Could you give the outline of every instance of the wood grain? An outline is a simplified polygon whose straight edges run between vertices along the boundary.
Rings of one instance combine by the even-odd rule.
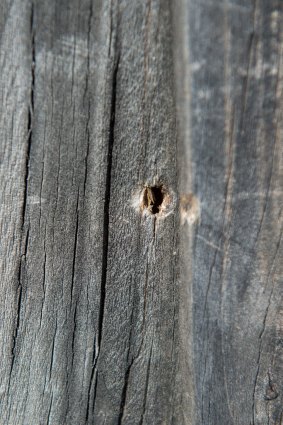
[[[192,240],[191,261],[193,270],[188,276],[192,286],[190,293],[192,329],[189,334],[193,369],[194,417],[192,424],[282,424],[282,207],[282,4],[276,0],[268,2],[257,0],[253,2],[240,1],[230,2],[184,2],[176,18],[179,28],[179,67],[176,74],[179,87],[179,113],[182,139],[186,141],[182,150],[189,164],[183,174],[188,186],[200,202],[201,212],[197,225],[188,230],[188,241]]]
[[[197,2],[190,0],[69,0],[57,1],[3,0],[0,21],[0,156],[1,201],[0,206],[1,239],[0,272],[0,335],[1,345],[0,424],[10,425],[149,424],[197,424],[281,425],[283,388],[282,251],[282,45],[283,8],[280,0],[204,0]],[[151,207],[154,197],[151,186],[162,190],[163,202],[157,215]]]

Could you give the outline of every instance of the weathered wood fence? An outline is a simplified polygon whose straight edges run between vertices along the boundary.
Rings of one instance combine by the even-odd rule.
[[[283,253],[282,249],[283,121],[283,2],[279,0],[27,0],[2,0],[0,19],[0,175],[1,189],[0,212],[1,225],[0,262],[0,425],[162,424],[187,425],[283,425]]]

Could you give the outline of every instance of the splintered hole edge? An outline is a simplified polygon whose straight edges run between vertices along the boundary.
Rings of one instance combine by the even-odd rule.
[[[152,215],[155,215],[159,213],[165,197],[165,191],[163,186],[161,185],[156,185],[154,186],[147,186],[144,188],[143,197],[143,208],[147,209]]]

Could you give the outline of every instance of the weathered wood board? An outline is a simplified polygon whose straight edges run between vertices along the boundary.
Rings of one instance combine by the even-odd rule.
[[[0,330],[1,352],[0,375],[0,424],[15,425],[145,424],[240,425],[283,425],[282,206],[282,91],[283,3],[279,0],[179,0],[48,0],[2,0],[0,20],[0,185],[0,230]]]

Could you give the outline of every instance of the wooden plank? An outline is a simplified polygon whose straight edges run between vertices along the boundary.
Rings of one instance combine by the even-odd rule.
[[[1,417],[6,424],[27,423],[131,423],[167,420],[173,413],[174,378],[176,373],[177,346],[175,342],[177,315],[177,196],[176,137],[173,91],[170,16],[168,3],[139,1],[124,3],[73,0],[69,2],[39,2],[25,5],[28,18],[20,24],[27,33],[26,50],[18,59],[21,71],[27,74],[27,103],[30,107],[29,137],[19,141],[29,156],[22,155],[27,175],[18,170],[17,177],[25,186],[19,221],[22,254],[5,251],[2,258],[8,257],[13,272],[19,269],[14,291],[10,296],[18,298],[18,305],[6,306],[14,323],[14,329],[4,321],[4,329],[12,341],[5,348],[12,364],[4,394]],[[155,215],[159,207],[155,205],[161,195],[164,200],[160,216]],[[9,15],[18,23],[12,8]],[[4,161],[3,172],[7,172],[8,164]],[[16,182],[14,192],[21,184]],[[13,109],[20,114],[16,104]]]
[[[193,270],[186,273],[191,283],[189,310],[193,326],[189,328],[188,339],[192,352],[190,357],[193,385],[193,420],[187,423],[204,424],[282,424],[282,386],[283,380],[282,357],[282,197],[282,4],[277,1],[206,1],[196,2],[188,0],[182,3],[176,13],[179,43],[176,68],[180,129],[184,146],[181,150],[187,159],[183,187],[192,192],[200,204],[200,218],[194,227],[185,222],[187,230],[187,263],[191,262]]]
[[[115,120],[111,170],[111,182],[109,212],[109,231],[105,302],[101,338],[101,348],[98,356],[93,408],[94,423],[150,423],[153,417],[156,423],[166,422],[173,414],[173,404],[176,349],[174,338],[177,307],[176,258],[177,242],[177,215],[175,207],[177,177],[176,160],[176,137],[173,92],[170,17],[168,2],[137,2],[126,2],[116,10],[116,24],[116,54],[119,60],[116,78]],[[168,194],[168,208],[158,217],[140,209],[142,189],[146,186],[162,186]]]
[[[1,189],[1,298],[1,390],[0,423],[9,424],[217,424],[282,424],[282,418],[282,181],[282,6],[279,0],[200,1],[136,0],[111,1],[91,0],[48,1],[6,0],[0,20],[1,43],[0,166]]]

